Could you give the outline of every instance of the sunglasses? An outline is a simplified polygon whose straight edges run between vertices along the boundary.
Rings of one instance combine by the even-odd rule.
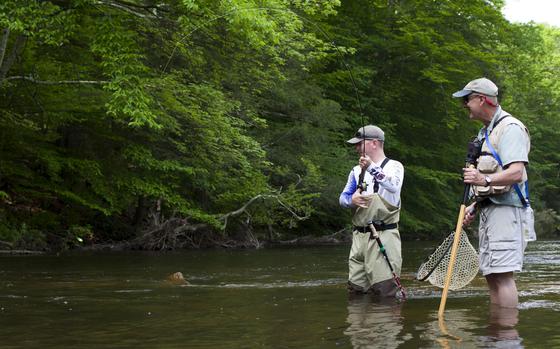
[[[476,94],[470,94],[468,95],[463,97],[463,104],[466,105],[473,99],[477,97],[483,97],[483,96]]]

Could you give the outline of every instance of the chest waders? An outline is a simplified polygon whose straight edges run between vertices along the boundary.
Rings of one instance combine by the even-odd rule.
[[[402,298],[407,297],[398,275],[401,269],[402,259],[400,237],[397,227],[400,215],[400,208],[391,204],[381,197],[378,193],[373,193],[369,207],[366,208],[358,207],[352,220],[354,226],[353,243],[350,260],[354,258],[363,258],[362,264],[354,266],[357,268],[364,268],[366,276],[371,286],[375,284],[392,278]],[[375,255],[371,249],[376,242],[379,248],[379,255]],[[359,270],[353,273],[352,268],[354,267],[350,264],[350,276],[359,274]],[[384,244],[381,239],[380,232],[385,242]]]

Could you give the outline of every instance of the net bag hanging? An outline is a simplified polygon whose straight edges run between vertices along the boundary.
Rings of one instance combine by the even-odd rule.
[[[471,244],[466,233],[462,230],[461,234],[454,268],[450,283],[449,289],[454,290],[460,289],[471,282],[478,272],[479,268],[479,261],[477,252]],[[452,232],[436,249],[419,268],[416,278],[421,281],[428,281],[433,285],[443,289],[448,268],[450,262],[451,248],[453,244],[454,232]]]

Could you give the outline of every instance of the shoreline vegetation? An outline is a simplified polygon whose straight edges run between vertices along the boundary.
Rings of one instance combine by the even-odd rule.
[[[27,249],[22,247],[16,248],[8,243],[0,241],[0,254],[5,255],[25,255],[54,254],[70,250],[75,251],[105,251],[109,252],[128,251],[161,251],[183,249],[181,250],[198,249],[211,249],[215,248],[224,249],[254,249],[267,248],[290,247],[327,246],[328,245],[349,245],[351,241],[351,232],[347,229],[343,229],[339,231],[329,235],[318,236],[314,235],[307,235],[285,240],[270,241],[264,240],[260,241],[252,239],[250,240],[235,240],[218,237],[210,241],[199,241],[197,245],[187,244],[175,246],[170,246],[166,248],[153,248],[153,245],[148,246],[142,245],[137,241],[103,242],[99,243],[91,242],[69,244],[65,246],[58,245],[58,249],[53,249],[53,245],[46,245],[40,250]]]
[[[560,28],[531,23],[509,23],[502,14],[504,0],[452,0],[430,1],[347,0],[280,1],[220,0],[151,1],[135,0],[4,0],[0,2],[0,250],[57,251],[115,244],[146,250],[164,250],[184,248],[258,248],[272,244],[287,246],[344,241],[335,233],[350,225],[352,211],[339,207],[338,196],[357,158],[353,148],[345,143],[362,124],[376,124],[386,131],[385,153],[405,165],[400,223],[402,240],[435,239],[455,224],[463,187],[461,176],[467,144],[480,127],[467,119],[463,106],[450,96],[473,78],[487,76],[499,86],[499,103],[528,127],[531,137],[529,172],[531,195],[539,238],[560,236],[560,153],[557,148],[560,137]]]

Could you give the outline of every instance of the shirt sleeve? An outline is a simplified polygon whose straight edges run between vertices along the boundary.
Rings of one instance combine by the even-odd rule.
[[[527,132],[520,126],[516,124],[509,124],[503,132],[499,145],[499,154],[504,167],[515,162],[521,162],[528,163],[529,141]]]
[[[394,166],[384,171],[386,176],[385,180],[379,183],[380,187],[382,187],[386,190],[391,193],[395,193],[400,192],[402,185],[404,177],[404,169],[401,163],[397,161],[393,160],[395,162]]]
[[[341,206],[346,208],[350,208],[354,207],[352,204],[352,196],[357,189],[357,185],[354,174],[353,170],[351,170],[349,175],[345,186],[344,189],[340,195],[339,200],[339,202]]]

